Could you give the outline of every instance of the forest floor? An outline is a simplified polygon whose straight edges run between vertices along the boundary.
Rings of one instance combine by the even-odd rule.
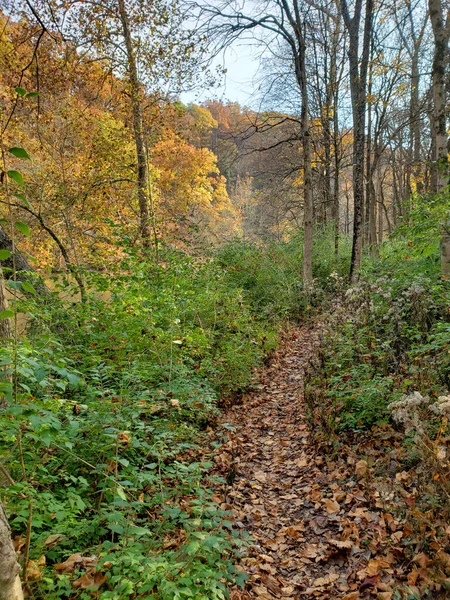
[[[244,395],[242,404],[236,405],[226,412],[222,423],[232,425],[225,442],[216,453],[217,470],[227,478],[228,483],[217,495],[223,507],[233,512],[235,526],[249,533],[253,541],[239,567],[250,575],[244,591],[233,589],[232,600],[258,600],[313,598],[353,600],[370,597],[385,600],[392,598],[392,586],[397,578],[405,579],[405,572],[397,572],[399,545],[403,532],[397,530],[395,517],[383,512],[382,502],[377,509],[367,478],[367,462],[356,458],[347,446],[342,452],[333,454],[331,443],[320,443],[309,429],[303,399],[304,372],[319,343],[321,328],[304,326],[291,331],[268,365],[259,374],[258,382],[250,392]]]

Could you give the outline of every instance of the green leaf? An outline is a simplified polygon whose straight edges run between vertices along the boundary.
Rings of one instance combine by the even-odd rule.
[[[18,95],[22,97],[25,97],[27,93],[26,90],[20,87],[16,87],[15,90]]]
[[[25,97],[28,98],[36,97],[40,95],[39,92],[30,92],[28,93],[27,93]]]
[[[123,500],[127,500],[127,497],[124,490],[122,486],[119,485],[117,488],[117,495]]]
[[[0,319],[3,319],[10,318],[14,317],[14,311],[10,310],[5,310],[1,312],[0,313]]]
[[[147,528],[136,526],[130,526],[129,531],[130,535],[138,536],[147,535],[152,535],[151,531]]]
[[[9,170],[8,172],[7,170],[7,176],[14,180],[18,185],[22,187],[23,185],[23,176],[17,171],[13,170]]]
[[[22,233],[27,236],[31,235],[30,234],[30,231],[29,226],[22,222],[20,222],[19,221],[15,223],[17,229]]]
[[[34,287],[28,282],[24,281],[23,283],[22,281],[22,289],[25,291],[34,295],[37,293]]]
[[[112,524],[114,525],[109,525],[108,528],[112,531],[119,534],[123,534],[124,532],[124,527],[120,525],[116,524]]]
[[[14,193],[13,196],[19,199],[28,207],[32,209],[33,209],[32,205],[31,204],[26,198],[23,194],[18,193]]]
[[[8,152],[17,158],[30,160],[30,157],[25,149],[20,147],[13,147],[8,150]]]
[[[8,259],[12,254],[9,250],[0,250],[0,261],[4,261]]]

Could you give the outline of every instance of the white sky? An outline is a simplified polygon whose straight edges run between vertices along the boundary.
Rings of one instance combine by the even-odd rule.
[[[259,59],[254,47],[252,48],[248,43],[236,41],[224,54],[214,60],[214,65],[223,65],[227,71],[220,86],[209,89],[201,89],[191,92],[186,92],[181,94],[180,99],[186,104],[191,102],[199,104],[208,99],[217,99],[225,102],[229,100],[238,102],[243,106],[247,106],[251,107],[257,105],[258,85],[257,73],[259,66]]]

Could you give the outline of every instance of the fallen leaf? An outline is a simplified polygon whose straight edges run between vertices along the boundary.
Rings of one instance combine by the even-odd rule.
[[[53,534],[49,536],[48,536],[44,543],[44,544],[47,548],[51,548],[57,545],[62,538],[63,538],[63,534]]]
[[[27,567],[27,579],[36,581],[40,579],[44,573],[44,568],[46,564],[46,558],[43,554],[39,559],[35,560],[29,560]]]
[[[107,576],[100,572],[96,572],[93,568],[82,576],[73,582],[72,586],[77,589],[82,589],[84,590],[91,587],[97,589],[103,585],[107,581]]]
[[[332,584],[338,580],[339,579],[339,575],[334,573],[331,573],[327,575],[314,580],[313,585],[313,587],[317,588],[318,587],[325,587]]]
[[[340,507],[339,503],[332,499],[327,498],[324,500],[326,507],[327,513],[329,514],[333,514],[339,512],[340,508]]]
[[[351,540],[335,540],[331,539],[330,538],[329,543],[339,549],[348,549],[348,550],[352,548],[354,544]]]
[[[267,480],[267,474],[262,471],[256,471],[254,475],[254,479],[255,479],[261,483],[265,483]]]
[[[85,557],[80,553],[75,553],[62,563],[56,564],[54,565],[54,569],[63,573],[72,573],[76,570],[85,569],[90,569],[94,567],[97,563],[98,559],[94,556],[89,557]]]
[[[361,460],[356,463],[355,470],[355,472],[358,478],[363,478],[367,475],[368,471],[368,464],[366,460]]]
[[[412,559],[412,562],[414,562],[423,568],[427,568],[430,563],[432,562],[424,552],[422,552],[418,554]]]

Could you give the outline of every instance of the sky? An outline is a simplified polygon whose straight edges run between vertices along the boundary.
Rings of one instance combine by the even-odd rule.
[[[222,101],[235,101],[242,105],[254,108],[258,103],[257,93],[258,89],[258,77],[259,59],[254,46],[253,48],[247,43],[237,41],[221,55],[214,60],[213,67],[223,65],[227,71],[220,85],[216,88],[182,93],[180,97],[184,103],[194,103],[199,104],[208,99],[218,99]]]

